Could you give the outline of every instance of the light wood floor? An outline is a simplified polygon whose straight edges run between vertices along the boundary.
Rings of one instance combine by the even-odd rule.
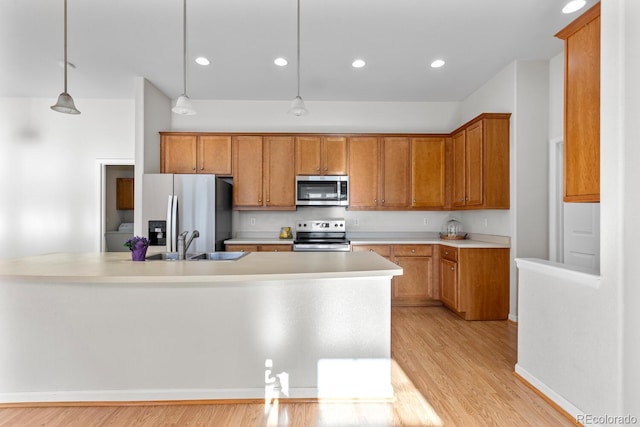
[[[0,426],[241,426],[448,426],[572,426],[570,422],[512,375],[516,359],[516,341],[517,327],[509,322],[465,322],[443,307],[421,307],[417,308],[393,308],[392,313],[392,355],[394,360],[392,376],[396,399],[391,403],[301,403],[189,405],[90,407],[0,408]]]

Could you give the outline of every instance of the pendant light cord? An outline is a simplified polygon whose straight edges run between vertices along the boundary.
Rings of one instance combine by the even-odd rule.
[[[297,96],[300,97],[300,0],[297,0]]]
[[[183,0],[183,93],[186,97],[187,93],[186,72],[186,0]]]
[[[68,64],[67,55],[67,0],[64,0],[64,93],[67,93],[67,68]]]

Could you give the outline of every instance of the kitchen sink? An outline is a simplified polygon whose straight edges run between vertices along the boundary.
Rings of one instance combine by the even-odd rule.
[[[250,252],[226,252],[223,251],[219,252],[213,252],[197,254],[189,259],[193,260],[203,260],[230,261],[237,260],[247,255]]]
[[[200,260],[225,261],[223,260],[231,261],[239,259],[248,254],[250,252],[219,252],[199,253],[188,253],[184,256],[186,261],[196,261]],[[177,252],[165,252],[163,253],[158,253],[146,256],[146,260],[153,261],[157,260],[170,261],[179,260]]]
[[[178,256],[178,252],[165,252],[163,253],[159,253],[148,255],[146,256],[146,260],[152,261],[157,260],[172,261],[179,260]],[[194,256],[200,255],[200,253],[187,253],[185,257],[187,260]]]

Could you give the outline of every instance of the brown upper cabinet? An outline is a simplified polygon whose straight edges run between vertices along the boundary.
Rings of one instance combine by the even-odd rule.
[[[349,209],[375,209],[378,205],[379,165],[379,145],[378,138],[374,136],[358,136],[349,138],[348,148],[349,152]]]
[[[449,134],[354,134],[350,135],[284,134],[228,134],[185,132],[161,132],[161,173],[210,173],[234,177],[234,208],[241,210],[295,210],[295,175],[349,175],[349,210],[435,210],[510,209],[509,139],[510,113],[483,113]]]
[[[294,210],[295,206],[294,145],[294,139],[290,136],[252,136],[237,136],[233,137],[234,181],[233,201],[235,209],[242,210]]]
[[[185,133],[175,133],[161,132],[161,173],[205,173],[230,176],[232,172],[232,137],[228,135]]]
[[[481,115],[454,132],[450,140],[451,147],[450,151],[452,168],[451,173],[451,204],[453,209],[509,209],[510,202],[509,167],[509,122],[510,114],[491,113]]]
[[[410,137],[388,137],[362,136],[362,137],[349,137],[349,172],[350,200],[349,207],[355,209],[408,209],[410,194]]]
[[[116,210],[134,210],[134,178],[116,178]]]
[[[446,137],[417,137],[411,139],[411,207],[416,208],[444,208],[446,201],[445,172],[446,158]]]
[[[347,138],[336,136],[295,136],[295,159],[296,175],[347,175]]]
[[[600,2],[596,4],[558,33],[555,36],[565,41],[565,85],[564,126],[564,202],[600,202]]]

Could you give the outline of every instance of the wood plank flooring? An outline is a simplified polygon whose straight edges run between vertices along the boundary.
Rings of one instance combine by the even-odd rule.
[[[311,403],[286,403],[282,402],[239,404],[76,407],[0,408],[0,426],[80,426],[360,426],[569,426],[574,425],[512,375],[516,359],[517,326],[507,321],[475,322],[464,321],[443,307],[393,307],[392,312],[392,354],[394,361],[392,375],[396,398],[394,402],[380,403],[319,402]]]

